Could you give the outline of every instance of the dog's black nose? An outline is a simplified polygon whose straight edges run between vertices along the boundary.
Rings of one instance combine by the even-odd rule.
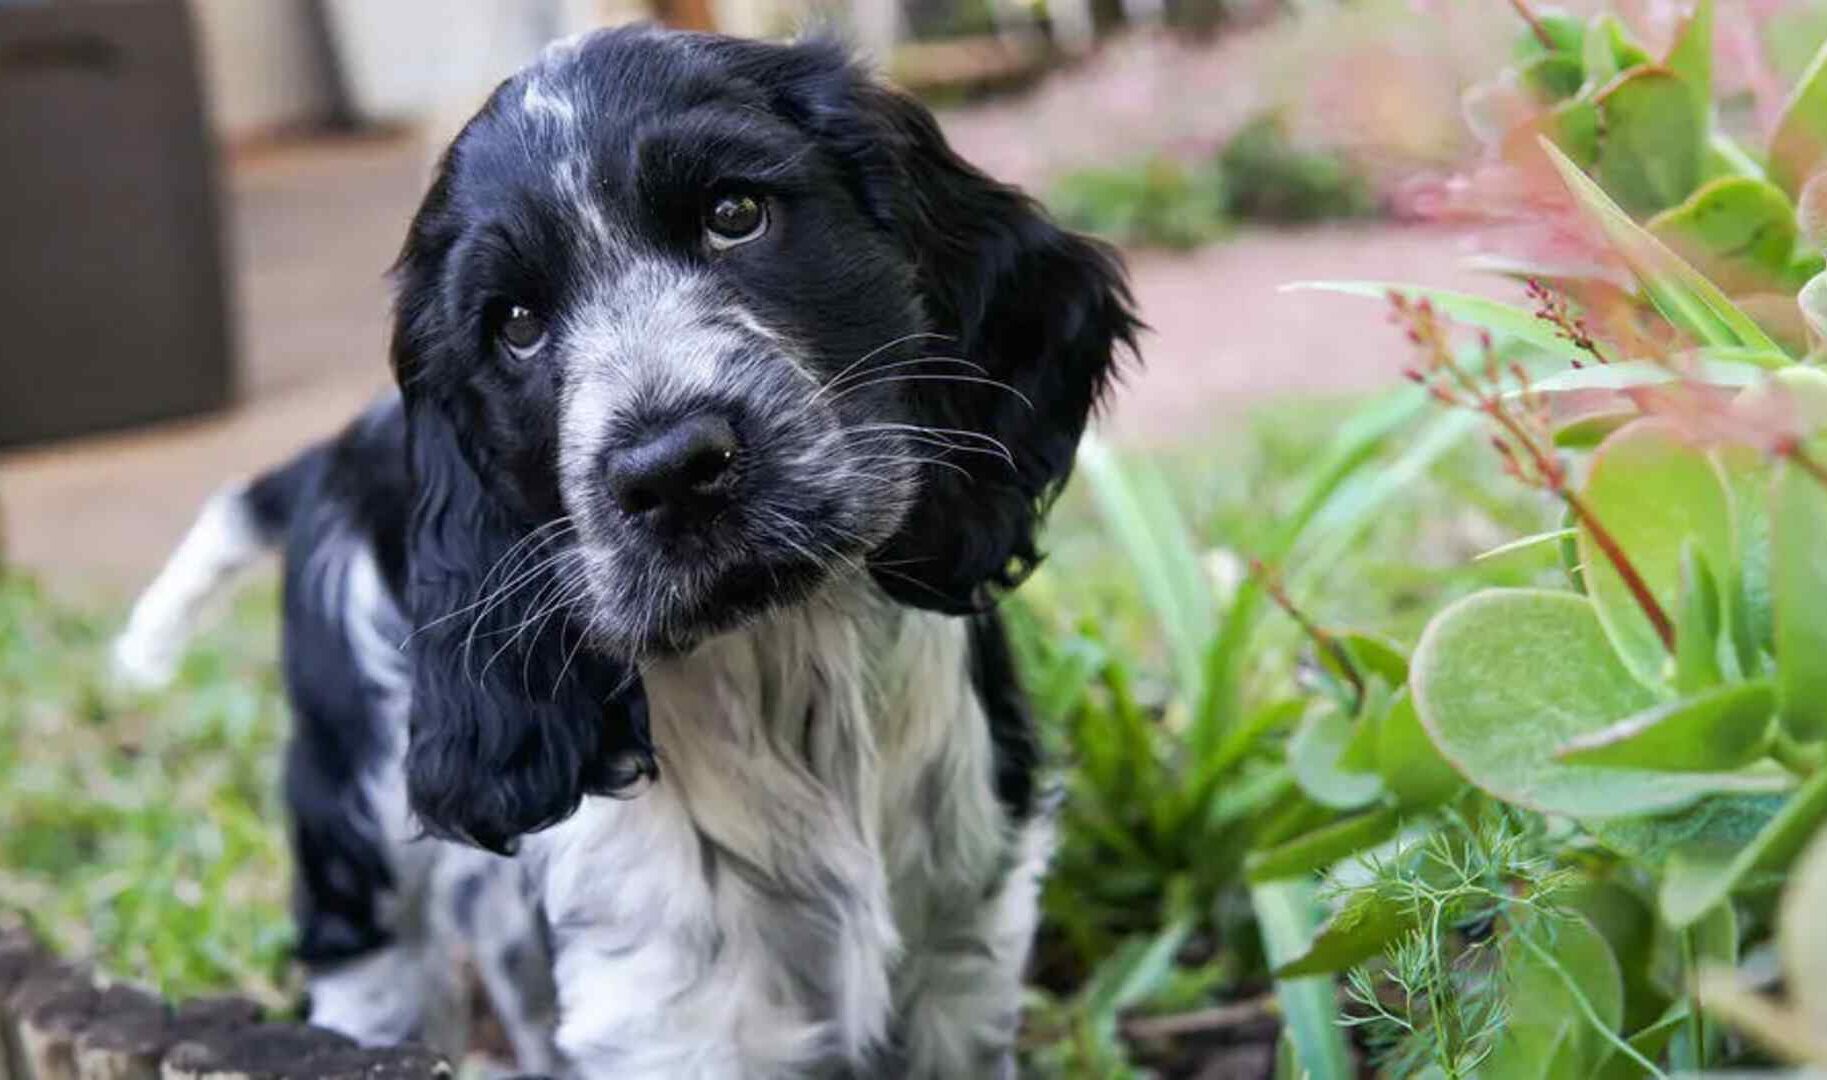
[[[701,521],[728,504],[738,441],[730,424],[718,415],[699,413],[647,433],[644,438],[610,456],[607,472],[608,488],[619,507],[627,513],[657,526],[674,527]]]

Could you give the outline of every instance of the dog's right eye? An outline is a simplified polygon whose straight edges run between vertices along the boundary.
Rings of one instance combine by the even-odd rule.
[[[546,325],[543,319],[529,309],[517,305],[510,308],[498,334],[505,346],[517,357],[525,358],[537,352],[544,344],[547,334]]]

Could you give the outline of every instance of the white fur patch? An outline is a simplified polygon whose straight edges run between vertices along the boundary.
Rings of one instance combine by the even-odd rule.
[[[1017,846],[994,795],[988,725],[969,685],[964,621],[892,606],[862,582],[851,582],[642,672],[661,766],[657,784],[632,799],[588,799],[580,814],[531,842],[554,932],[562,1022],[558,1041],[584,1077],[797,1076],[834,1057],[867,1069],[892,1042],[900,1047],[895,1076],[976,1077],[1005,1059],[1012,1039],[1045,839],[1032,827]]]
[[[168,684],[208,601],[269,549],[244,500],[245,488],[237,484],[212,496],[157,577],[136,602],[125,629],[115,641],[112,652],[113,672],[120,683],[131,688],[152,689]]]

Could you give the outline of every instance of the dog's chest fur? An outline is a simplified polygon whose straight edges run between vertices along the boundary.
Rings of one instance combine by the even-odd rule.
[[[934,1024],[923,999],[965,966],[986,965],[986,1001],[957,1003],[966,1010],[1003,1014],[1002,985],[1018,977],[1032,923],[1031,882],[1006,896],[1017,840],[993,792],[992,740],[970,676],[966,622],[892,605],[866,586],[836,586],[753,627],[717,638],[685,657],[653,662],[642,671],[661,776],[651,788],[630,799],[595,799],[538,844],[564,1014],[560,1040],[577,1060],[619,1060],[633,1074],[644,1056],[667,1054],[679,1075],[794,1071],[818,1061],[868,1062],[894,1046],[902,1057],[969,1055],[978,1039],[964,1032],[907,1030]],[[660,1028],[697,1033],[700,1047],[654,1044],[653,1008],[668,1010]]]

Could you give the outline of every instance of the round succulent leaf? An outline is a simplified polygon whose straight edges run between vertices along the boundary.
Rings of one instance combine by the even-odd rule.
[[[1446,608],[1431,621],[1416,651],[1410,685],[1421,722],[1444,757],[1475,786],[1507,802],[1582,819],[1662,812],[1683,807],[1707,793],[1768,787],[1768,780],[1727,773],[1666,773],[1560,762],[1554,756],[1559,746],[1655,706],[1658,696],[1632,675],[1615,654],[1590,602],[1574,593],[1497,588],[1474,594]]]
[[[1711,566],[1729,566],[1733,551],[1730,499],[1719,466],[1704,450],[1687,441],[1670,421],[1647,417],[1618,430],[1595,451],[1581,497],[1585,506],[1621,548],[1664,612],[1673,616],[1679,599],[1682,545],[1693,538]],[[1623,661],[1645,684],[1660,685],[1669,669],[1670,656],[1632,591],[1584,524],[1577,539],[1587,588],[1601,623]]]
[[[1816,772],[1747,838],[1744,829],[1762,814],[1745,805],[1746,815],[1718,820],[1711,829],[1697,833],[1670,850],[1662,871],[1658,902],[1664,921],[1674,928],[1686,927],[1720,904],[1734,891],[1763,885],[1781,876],[1827,819],[1827,771]]]
[[[1676,74],[1660,67],[1640,66],[1622,74],[1596,96],[1600,133],[1596,180],[1627,213],[1642,219],[1680,203],[1699,185],[1705,156],[1704,126],[1696,122],[1695,94]]]
[[[1822,916],[1827,910],[1827,831],[1822,831],[1811,844],[1786,890],[1779,916],[1779,946],[1788,980],[1789,993],[1815,1032],[1827,1028],[1827,919]]]
[[[1645,227],[1727,292],[1734,294],[1779,288],[1789,269],[1799,230],[1790,201],[1782,191],[1765,181],[1736,176],[1713,180],[1701,186],[1678,205],[1655,216]]]
[[[1774,647],[1780,719],[1790,736],[1805,744],[1827,738],[1827,557],[1823,553],[1823,540],[1827,538],[1827,486],[1789,460],[1776,466],[1771,521],[1771,580],[1774,609]]]
[[[1348,768],[1341,762],[1357,734],[1358,724],[1341,709],[1328,703],[1309,710],[1287,745],[1287,760],[1296,782],[1309,798],[1320,805],[1341,810],[1357,809],[1375,801],[1382,791],[1382,781],[1376,773]]]
[[[1770,745],[1776,696],[1772,685],[1766,680],[1719,686],[1675,701],[1661,703],[1600,730],[1571,739],[1557,751],[1557,757],[1565,762],[1633,769],[1677,771],[1721,772],[1740,768],[1764,758]]]
[[[1634,1032],[1654,1022],[1667,1006],[1669,1001],[1650,980],[1656,942],[1653,900],[1628,882],[1630,876],[1622,874],[1609,878],[1586,877],[1555,893],[1557,905],[1584,916],[1607,942],[1619,964],[1625,998],[1623,1030]]]
[[[1410,692],[1405,687],[1391,703],[1379,729],[1377,764],[1384,786],[1400,806],[1407,808],[1427,808],[1446,803],[1465,788],[1465,781],[1441,754],[1422,726]]]
[[[1780,813],[1788,800],[1784,794],[1737,794],[1708,796],[1681,810],[1660,814],[1585,820],[1580,823],[1583,830],[1609,850],[1652,871],[1659,871],[1677,850],[1704,845],[1741,847],[1749,843]]]
[[[1512,929],[1503,942],[1504,969],[1508,977],[1506,1035],[1513,1032],[1535,1046],[1570,1038],[1572,1046],[1557,1045],[1553,1070],[1542,1075],[1558,1077],[1584,1075],[1610,1053],[1610,1043],[1592,1027],[1574,996],[1575,986],[1602,1023],[1615,1032],[1623,1021],[1624,999],[1622,973],[1606,939],[1581,915],[1530,917]]]

